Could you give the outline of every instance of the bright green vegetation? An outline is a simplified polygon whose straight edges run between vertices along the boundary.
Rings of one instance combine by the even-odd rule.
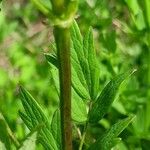
[[[0,150],[11,150],[15,149],[26,150],[40,150],[44,149],[51,150],[95,150],[99,149],[104,150],[114,149],[127,150],[149,150],[150,142],[150,36],[150,4],[149,0],[121,0],[117,1],[101,0],[103,1],[95,0],[91,1],[79,0],[77,5],[77,0],[44,0],[18,1],[10,0],[9,2],[3,1],[0,5],[1,9],[0,16]]]

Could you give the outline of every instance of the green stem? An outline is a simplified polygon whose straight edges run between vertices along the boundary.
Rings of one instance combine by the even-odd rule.
[[[70,53],[70,28],[62,28],[58,26],[55,26],[54,29],[54,34],[57,47],[57,53],[59,65],[59,72],[60,90],[60,104],[61,118],[61,122],[62,140],[62,144],[63,150],[72,150],[72,136],[71,117],[71,72]]]
[[[16,137],[14,135],[6,121],[3,115],[3,114],[0,113],[0,120],[1,118],[4,122],[7,128],[7,131],[10,138],[16,147],[17,148],[21,147],[20,146],[20,144]]]
[[[49,14],[50,10],[43,5],[42,4],[40,1],[36,0],[31,0],[38,8],[43,14],[47,16]]]
[[[64,0],[51,0],[52,6],[53,11],[55,15],[61,15],[64,11]]]
[[[79,146],[79,150],[82,150],[85,139],[86,134],[88,126],[89,120],[87,120],[84,126],[83,135],[82,133],[81,141]],[[89,106],[88,115],[92,107],[92,102],[89,103]]]
[[[20,143],[19,142],[13,134],[11,130],[10,129],[9,127],[8,132],[10,137],[12,141],[16,147],[17,148],[21,147],[20,146]]]
[[[81,140],[79,147],[79,150],[82,150],[85,138],[88,125],[88,121],[87,121],[84,127],[84,128]]]

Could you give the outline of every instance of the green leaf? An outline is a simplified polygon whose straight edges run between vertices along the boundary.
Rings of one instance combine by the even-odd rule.
[[[75,65],[73,65],[74,67],[72,67],[72,86],[73,88],[76,92],[82,99],[87,101],[88,100],[90,99],[90,96],[88,91],[86,87],[85,89],[85,85],[84,87],[82,83],[81,84],[81,79],[78,77],[81,75],[78,75],[76,70],[78,69],[75,70],[75,68],[74,70]]]
[[[82,99],[86,101],[91,100],[95,100],[97,96],[99,88],[99,70],[100,70],[96,56],[96,53],[94,47],[93,36],[92,31],[90,28],[89,30],[83,39],[82,36],[80,32],[80,30],[76,22],[74,22],[71,28],[71,56],[72,82],[72,86],[75,91]],[[58,64],[56,56],[48,54],[45,54],[45,56],[48,62],[49,62],[53,65],[58,68]]]
[[[150,28],[150,1],[148,0],[144,0],[145,4],[145,14],[147,23],[149,28]]]
[[[114,30],[112,30],[107,33],[105,32],[101,35],[100,39],[102,42],[105,48],[111,53],[115,53],[117,47],[116,40],[116,31]]]
[[[75,122],[82,123],[86,121],[87,120],[87,116],[86,105],[83,101],[83,99],[79,95],[81,94],[77,94],[77,91],[76,93],[75,88],[72,88],[72,106],[71,104],[72,108],[72,118]],[[57,91],[58,91],[58,96],[59,94],[59,83],[58,74],[58,70],[54,64],[53,67],[51,69],[51,75],[54,81],[55,86]],[[51,60],[49,59],[50,58],[49,55],[47,55],[46,57],[48,56],[48,58],[49,56],[48,60]],[[82,93],[82,90],[81,91]]]
[[[30,150],[28,149],[33,150],[35,150],[36,146],[37,132],[37,131],[31,134],[31,135],[27,137],[25,141],[23,143],[21,147],[21,148],[18,149],[20,150]]]
[[[72,42],[71,49],[72,65],[72,83],[75,90],[78,94],[80,96],[84,99],[90,100],[90,97],[88,89],[88,84],[87,86],[85,75],[84,77],[85,70],[89,70],[88,68],[87,59],[85,57],[83,49],[83,39],[80,32],[79,28],[76,22],[74,22],[71,29],[71,38]],[[88,74],[87,72],[86,75]]]
[[[0,113],[0,140],[5,146],[7,150],[10,150],[10,143],[8,131],[7,129],[7,125],[4,119],[3,118],[3,117]]]
[[[39,140],[43,145],[46,149],[51,149],[56,150],[58,149],[54,138],[51,132],[51,128],[50,123],[49,123],[47,118],[39,105],[31,95],[22,87],[20,87],[20,93],[21,91],[22,98],[21,100],[26,113],[26,115],[21,114],[21,117],[26,124],[29,129],[32,130],[37,126],[41,124],[43,124],[43,126],[40,132],[39,136]],[[29,121],[31,122],[29,125]]]
[[[7,150],[4,144],[0,141],[0,150]]]
[[[120,85],[131,73],[132,72],[128,73],[130,72],[119,75],[113,79],[105,86],[100,95],[97,99],[95,103],[92,106],[92,108],[89,113],[89,122],[92,123],[96,123],[103,118],[103,117],[107,112],[115,98],[116,95],[118,91],[118,89]]]
[[[143,139],[141,140],[142,150],[149,150],[150,146],[150,140],[146,139]]]
[[[82,99],[76,94],[74,90],[72,90],[73,95],[72,102],[72,106],[71,104],[72,108],[72,118],[75,122],[79,123],[83,123],[86,122],[87,118],[87,114],[86,105]]]
[[[140,8],[137,0],[125,0],[125,2],[126,2],[128,6],[131,10],[134,15],[137,15],[139,12]]]
[[[30,117],[26,115],[20,111],[19,110],[19,114],[24,123],[25,123],[30,130],[32,130],[33,127]]]
[[[141,135],[141,136],[145,134],[145,135],[148,134],[150,126],[150,120],[149,116],[150,110],[150,101],[148,101],[143,105],[141,105],[137,107],[136,119],[134,120],[133,125],[135,131],[137,135]]]
[[[71,29],[72,47],[72,65],[74,69],[72,74],[77,74],[76,78],[74,78],[73,82],[74,82],[73,86],[76,92],[83,98],[81,94],[82,91],[88,96],[84,97],[88,100],[95,100],[97,96],[99,87],[99,65],[96,57],[96,53],[95,51],[93,37],[92,31],[90,28],[83,39],[82,37],[79,28],[76,22],[74,22]],[[82,85],[82,89],[80,89],[81,85],[78,84],[80,84],[79,81],[80,81]],[[85,92],[87,91],[88,93]]]
[[[125,0],[128,6],[131,11],[131,15],[134,22],[136,26],[139,30],[141,30],[145,28],[145,23],[144,19],[143,12],[139,5],[138,0]]]
[[[58,108],[54,113],[51,124],[51,128],[52,132],[53,135],[55,140],[56,140],[58,148],[60,150],[62,149],[61,144],[61,126],[60,121],[61,123],[60,116],[60,112]]]
[[[83,40],[82,36],[80,32],[80,30],[76,22],[74,20],[74,22],[71,28],[71,37],[73,44],[72,42],[73,46],[73,47],[75,51],[74,51],[76,54],[79,61],[82,67],[83,64],[84,66],[84,61],[83,63],[84,59],[83,44]]]
[[[78,95],[84,99],[85,100],[90,99],[90,97],[88,93],[88,90],[83,85],[81,81],[82,81],[85,79],[81,80],[80,77],[79,79],[80,75],[83,76],[82,71],[80,67],[79,62],[75,62],[77,61],[75,59],[74,61],[72,57],[72,86]],[[45,54],[45,56],[48,62],[53,65],[51,71],[52,76],[53,74],[54,80],[56,80],[56,76],[54,75],[55,73],[56,67],[58,70],[58,62],[56,56],[55,56],[51,54]],[[59,88],[59,85],[57,85],[58,86]],[[56,83],[58,84],[58,82]]]
[[[47,15],[51,9],[51,4],[49,0],[43,0],[45,1],[41,0],[31,0],[36,7],[44,14]]]
[[[93,38],[92,29],[89,29],[89,30],[85,36],[83,42],[83,48],[85,57],[88,63],[88,66],[86,67],[83,66],[82,68],[84,73],[85,78],[88,85],[89,90],[91,98],[91,100],[95,100],[97,96],[99,88],[99,74],[100,74],[99,70],[100,70],[96,56],[96,52],[95,51]]]
[[[72,110],[71,108],[72,112],[72,118],[75,122],[82,123],[86,121],[87,120],[87,116],[86,105],[81,98],[75,91],[72,87],[72,106],[71,104]],[[57,70],[54,68],[51,69],[51,74],[54,80],[56,89],[58,92],[58,96],[59,94],[59,85],[58,74],[58,70]]]
[[[52,54],[44,53],[46,54],[44,54],[47,61],[51,64],[58,68],[58,63],[56,55]]]
[[[127,117],[127,118],[120,121],[119,121],[115,124],[107,131],[106,132],[104,135],[99,138],[98,139],[97,141],[90,146],[88,150],[93,150],[97,149],[104,150],[109,150],[116,144],[121,140],[116,137],[130,124],[128,123],[131,123],[132,122],[135,117],[136,116],[131,116]]]
[[[75,62],[77,60],[73,60],[72,58],[72,86],[78,95],[85,100],[90,99],[90,97],[87,90],[83,85],[81,82],[82,81],[84,81],[80,79],[79,76],[81,77],[80,74],[82,72],[80,66],[79,68],[79,63]],[[56,67],[58,70],[58,62],[56,56],[51,54],[45,54],[45,56],[48,62],[53,65],[51,71],[51,73],[54,78],[56,84],[58,84],[55,86],[59,87],[58,80],[58,78],[56,81]]]

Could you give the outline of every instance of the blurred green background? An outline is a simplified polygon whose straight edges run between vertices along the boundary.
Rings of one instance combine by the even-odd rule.
[[[93,29],[95,41],[95,46],[97,51],[97,55],[101,68],[100,72],[101,80],[100,79],[101,89],[114,75],[133,69],[137,69],[137,71],[122,87],[110,111],[100,123],[100,126],[93,128],[93,134],[99,133],[108,128],[118,120],[129,114],[136,114],[136,119],[121,135],[124,141],[117,145],[115,149],[124,150],[149,150],[150,144],[150,60],[150,0],[81,0],[79,2],[79,9],[76,18],[83,35],[91,25]],[[51,117],[53,112],[57,106],[58,99],[50,73],[50,67],[43,56],[44,52],[51,52],[52,50],[51,46],[53,42],[53,37],[52,28],[49,24],[46,19],[35,7],[31,2],[23,0],[11,0],[7,1],[3,1],[0,5],[1,9],[0,16],[0,111],[4,116],[10,127],[18,139],[21,140],[24,138],[28,131],[20,118],[18,114],[18,110],[22,109],[18,90],[19,85],[23,85],[45,109],[46,113]]]

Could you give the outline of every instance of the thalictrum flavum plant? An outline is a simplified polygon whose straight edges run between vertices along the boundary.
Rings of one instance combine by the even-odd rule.
[[[75,14],[77,10],[77,0],[48,0],[44,1],[40,0],[31,0],[47,18],[54,27],[54,35],[55,41],[54,48],[54,52],[49,54],[47,52],[45,56],[51,67],[51,73],[59,98],[60,96],[59,106],[54,113],[51,121],[45,114],[42,108],[26,89],[20,86],[21,99],[25,112],[19,112],[21,118],[31,132],[26,138],[24,142],[20,145],[18,141],[14,141],[17,148],[21,150],[25,150],[29,149],[34,150],[36,146],[36,141],[43,145],[44,149],[51,150],[70,150],[74,149],[73,143],[74,140],[73,131],[80,135],[78,139],[78,149],[81,150],[85,149],[90,150],[94,150],[99,149],[104,150],[108,150],[115,146],[121,139],[117,137],[128,125],[135,118],[132,115],[119,121],[113,125],[103,135],[99,135],[97,139],[91,135],[91,141],[86,139],[86,135],[90,134],[88,130],[94,125],[99,123],[107,113],[117,94],[118,94],[119,88],[123,81],[131,75],[135,70],[131,71],[115,76],[101,91],[100,82],[100,73],[101,69],[97,59],[94,44],[92,29],[90,28],[84,36],[81,35],[78,25],[74,19]],[[0,123],[6,131],[8,128],[4,120],[0,118]],[[6,148],[10,149],[8,142],[4,143]],[[3,135],[7,139],[8,135]],[[2,135],[0,135],[0,140],[2,139]]]

